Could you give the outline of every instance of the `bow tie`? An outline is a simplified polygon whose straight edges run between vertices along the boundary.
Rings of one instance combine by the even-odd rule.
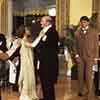
[[[1,42],[0,40],[0,47],[3,43],[2,40]]]
[[[86,34],[86,33],[88,29],[88,25],[86,28],[82,28],[83,33]]]
[[[82,30],[83,33],[86,34],[87,30]]]

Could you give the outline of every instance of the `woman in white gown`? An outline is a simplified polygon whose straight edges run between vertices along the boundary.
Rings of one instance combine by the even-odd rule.
[[[28,30],[26,26],[25,31],[25,33],[23,33],[23,37],[21,41],[21,47],[20,51],[21,61],[21,66],[19,80],[18,85],[19,83],[19,90],[21,94],[20,95],[20,100],[37,100],[38,98],[36,92],[35,76],[35,70],[33,62],[34,61],[33,58],[34,60],[33,56],[33,52],[31,48],[36,46],[39,41],[41,37],[41,36],[38,37],[35,42],[31,43],[29,41],[28,37],[30,34],[29,30]]]

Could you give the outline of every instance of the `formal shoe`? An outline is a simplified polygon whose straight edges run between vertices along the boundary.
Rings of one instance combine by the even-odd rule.
[[[78,93],[78,96],[83,96],[83,94],[82,93]]]

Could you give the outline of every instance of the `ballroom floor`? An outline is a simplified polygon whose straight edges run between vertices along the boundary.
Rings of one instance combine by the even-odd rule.
[[[69,77],[67,77],[64,75],[63,75],[59,77],[58,84],[56,86],[56,100],[87,100],[86,97],[80,97],[75,94],[76,92],[77,94],[78,85],[76,80],[71,81]],[[19,93],[17,92],[12,91],[12,89],[10,88],[4,88],[6,89],[2,89],[2,94],[1,92],[2,96],[2,100],[19,100]],[[95,100],[100,100],[100,99],[96,98]],[[75,91],[73,92],[73,94],[71,90]]]

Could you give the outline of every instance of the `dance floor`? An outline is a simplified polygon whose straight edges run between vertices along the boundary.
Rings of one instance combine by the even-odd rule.
[[[63,75],[59,77],[58,84],[56,86],[56,90],[55,88],[56,94],[56,100],[87,100],[86,97],[82,96],[84,97],[80,97],[76,95],[77,93],[78,85],[76,80],[70,81],[72,80],[68,77],[64,75]],[[2,94],[1,92],[2,96],[2,100],[19,100],[19,93],[18,92],[14,92],[11,88],[4,88],[6,89],[2,89]],[[96,98],[95,100],[100,100],[100,99]],[[73,89],[74,92],[72,92]]]

